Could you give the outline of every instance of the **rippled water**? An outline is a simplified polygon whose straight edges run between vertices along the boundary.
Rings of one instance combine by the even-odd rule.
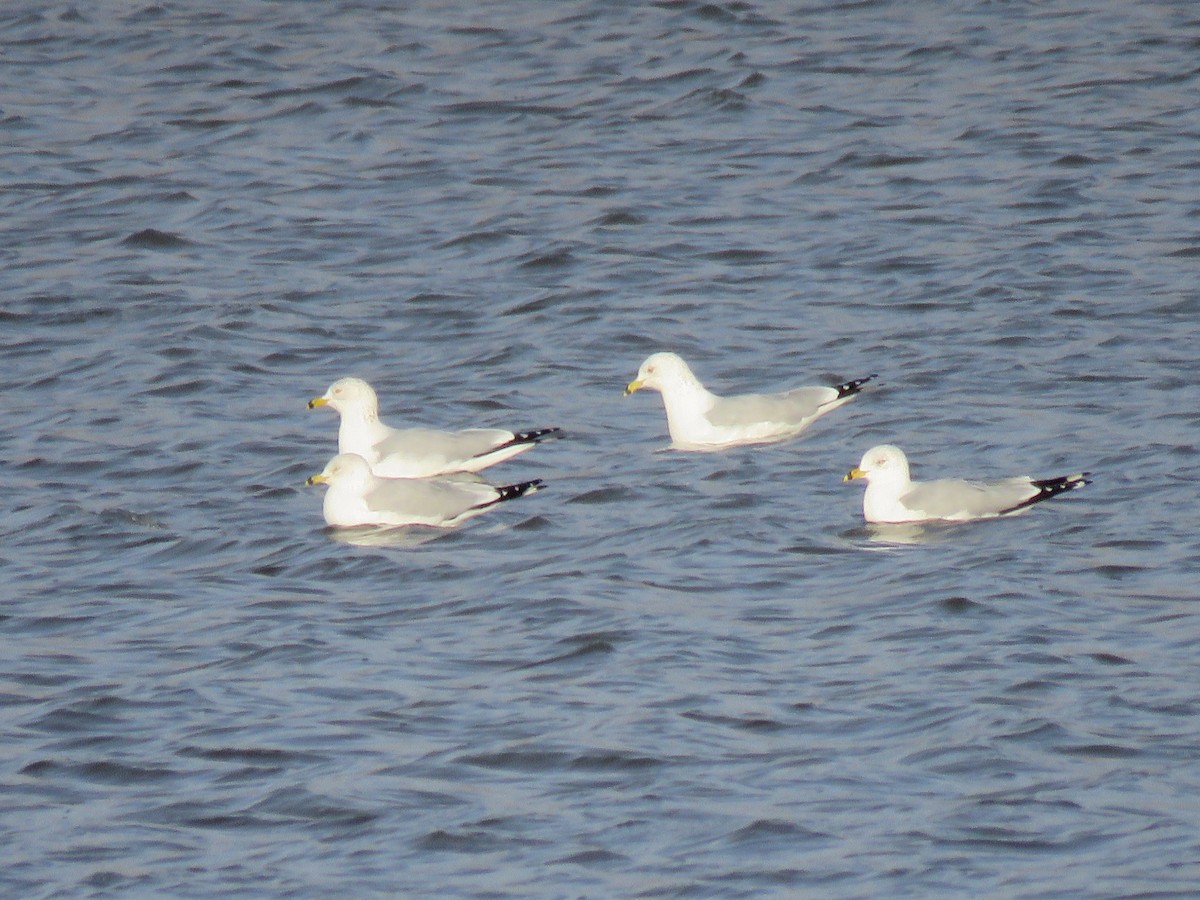
[[[1200,878],[1197,465],[1200,218],[1200,16],[1192,3],[502,4],[165,3],[9,4],[0,16],[2,450],[6,504],[2,523],[0,888],[6,895],[213,894],[1009,896],[1192,895]],[[545,477],[550,487],[448,533],[348,543],[322,528],[319,493],[302,486],[335,450],[334,418],[304,402],[350,372],[374,381],[392,422],[563,427],[570,435],[489,471],[498,481]],[[708,455],[664,453],[665,421],[656,396],[620,397],[641,360],[654,349],[678,350],[717,391],[773,389],[881,373],[880,385],[789,444]],[[887,439],[906,448],[920,476],[1096,473],[1094,485],[1011,520],[879,534],[861,526],[861,492],[838,481],[866,447]]]

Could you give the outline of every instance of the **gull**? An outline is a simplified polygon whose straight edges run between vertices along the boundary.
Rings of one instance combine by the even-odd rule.
[[[420,478],[458,472],[476,472],[521,453],[543,440],[560,432],[560,428],[544,428],[520,432],[497,429],[475,428],[457,431],[444,431],[427,428],[393,429],[380,421],[377,396],[372,387],[363,379],[348,377],[335,381],[324,394],[309,401],[309,409],[328,405],[340,414],[338,439],[339,453],[354,453],[365,459],[377,476],[397,478]]]
[[[326,524],[337,527],[421,525],[440,527],[451,527],[498,504],[540,490],[543,484],[540,479],[497,487],[478,480],[459,478],[420,479],[379,477],[373,474],[366,460],[356,454],[342,453],[331,459],[322,472],[307,479],[308,485],[323,484],[329,486],[322,505]]]
[[[712,451],[741,445],[773,442],[796,436],[816,419],[851,400],[875,374],[833,387],[801,387],[782,393],[741,395],[720,397],[707,390],[694,375],[685,361],[675,353],[661,352],[652,355],[643,362],[636,377],[625,389],[626,396],[644,388],[660,391],[665,409],[673,448],[681,450]]]
[[[898,523],[936,520],[961,521],[1007,515],[1024,511],[1033,505],[1089,483],[1086,472],[1046,479],[1033,479],[1025,476],[986,481],[955,479],[915,482],[910,479],[908,459],[897,446],[881,444],[867,451],[858,466],[848,472],[843,480],[867,479],[863,503],[864,517],[868,523]]]

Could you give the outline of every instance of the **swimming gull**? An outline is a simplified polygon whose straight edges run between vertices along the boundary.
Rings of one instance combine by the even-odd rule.
[[[1006,515],[1020,512],[1035,504],[1089,483],[1086,472],[1046,479],[1019,477],[987,481],[956,479],[915,482],[910,479],[908,459],[900,449],[892,445],[880,445],[868,450],[857,467],[851,469],[842,480],[866,479],[868,483],[864,496],[863,508],[866,521],[872,523],[895,523],[937,520],[962,521]]]
[[[387,478],[374,475],[365,459],[355,454],[343,453],[332,458],[322,472],[309,478],[307,484],[325,484],[328,488],[323,503],[323,512],[326,523],[335,527],[420,525],[442,527],[453,526],[498,504],[539,490],[543,483],[540,479],[498,487],[462,476],[430,479]]]
[[[309,401],[309,409],[327,405],[340,414],[338,439],[339,453],[355,453],[367,460],[376,476],[399,478],[419,478],[457,472],[476,472],[526,451],[539,442],[561,431],[557,428],[543,428],[519,432],[497,429],[475,428],[457,431],[445,431],[427,428],[393,429],[380,421],[376,393],[365,380],[347,377],[335,381],[324,394]]]
[[[694,375],[684,360],[674,353],[660,352],[652,355],[643,362],[636,377],[625,389],[626,396],[644,388],[660,391],[665,407],[673,448],[681,450],[712,451],[742,445],[780,441],[797,435],[816,419],[851,400],[875,374],[833,387],[800,387],[783,393],[739,395],[720,397],[707,390]]]

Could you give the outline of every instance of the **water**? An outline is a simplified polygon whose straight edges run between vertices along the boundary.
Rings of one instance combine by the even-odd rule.
[[[1192,895],[1200,878],[1197,624],[1197,313],[1200,18],[1191,3],[1007,4],[449,4],[9,4],[1,17],[3,449],[0,888],[9,896],[169,894],[1048,896]],[[571,435],[488,471],[501,481],[545,477],[550,487],[443,535],[349,544],[322,529],[319,492],[302,485],[334,452],[334,417],[303,405],[339,375],[374,381],[390,421],[565,428]],[[790,444],[710,455],[664,454],[665,420],[655,395],[620,396],[643,357],[673,348],[717,391],[768,389],[881,373],[880,385]],[[861,526],[860,489],[838,480],[870,444],[900,443],[921,476],[1096,473],[1095,484],[1014,519],[880,536]]]

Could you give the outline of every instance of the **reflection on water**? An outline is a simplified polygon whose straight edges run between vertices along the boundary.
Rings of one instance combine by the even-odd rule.
[[[447,529],[415,525],[413,526],[360,526],[349,528],[326,527],[325,531],[331,539],[346,544],[359,547],[390,548],[400,549],[417,547],[431,542],[447,535],[452,529]]]
[[[870,541],[889,544],[927,544],[942,540],[954,526],[947,523],[871,523],[864,526]]]
[[[942,521],[891,523],[865,523],[841,532],[841,537],[860,546],[865,542],[869,544],[901,546],[906,545],[926,545],[955,542],[962,536],[970,534],[974,528],[980,528],[984,523],[974,522],[961,523]],[[868,546],[863,549],[875,549]]]

